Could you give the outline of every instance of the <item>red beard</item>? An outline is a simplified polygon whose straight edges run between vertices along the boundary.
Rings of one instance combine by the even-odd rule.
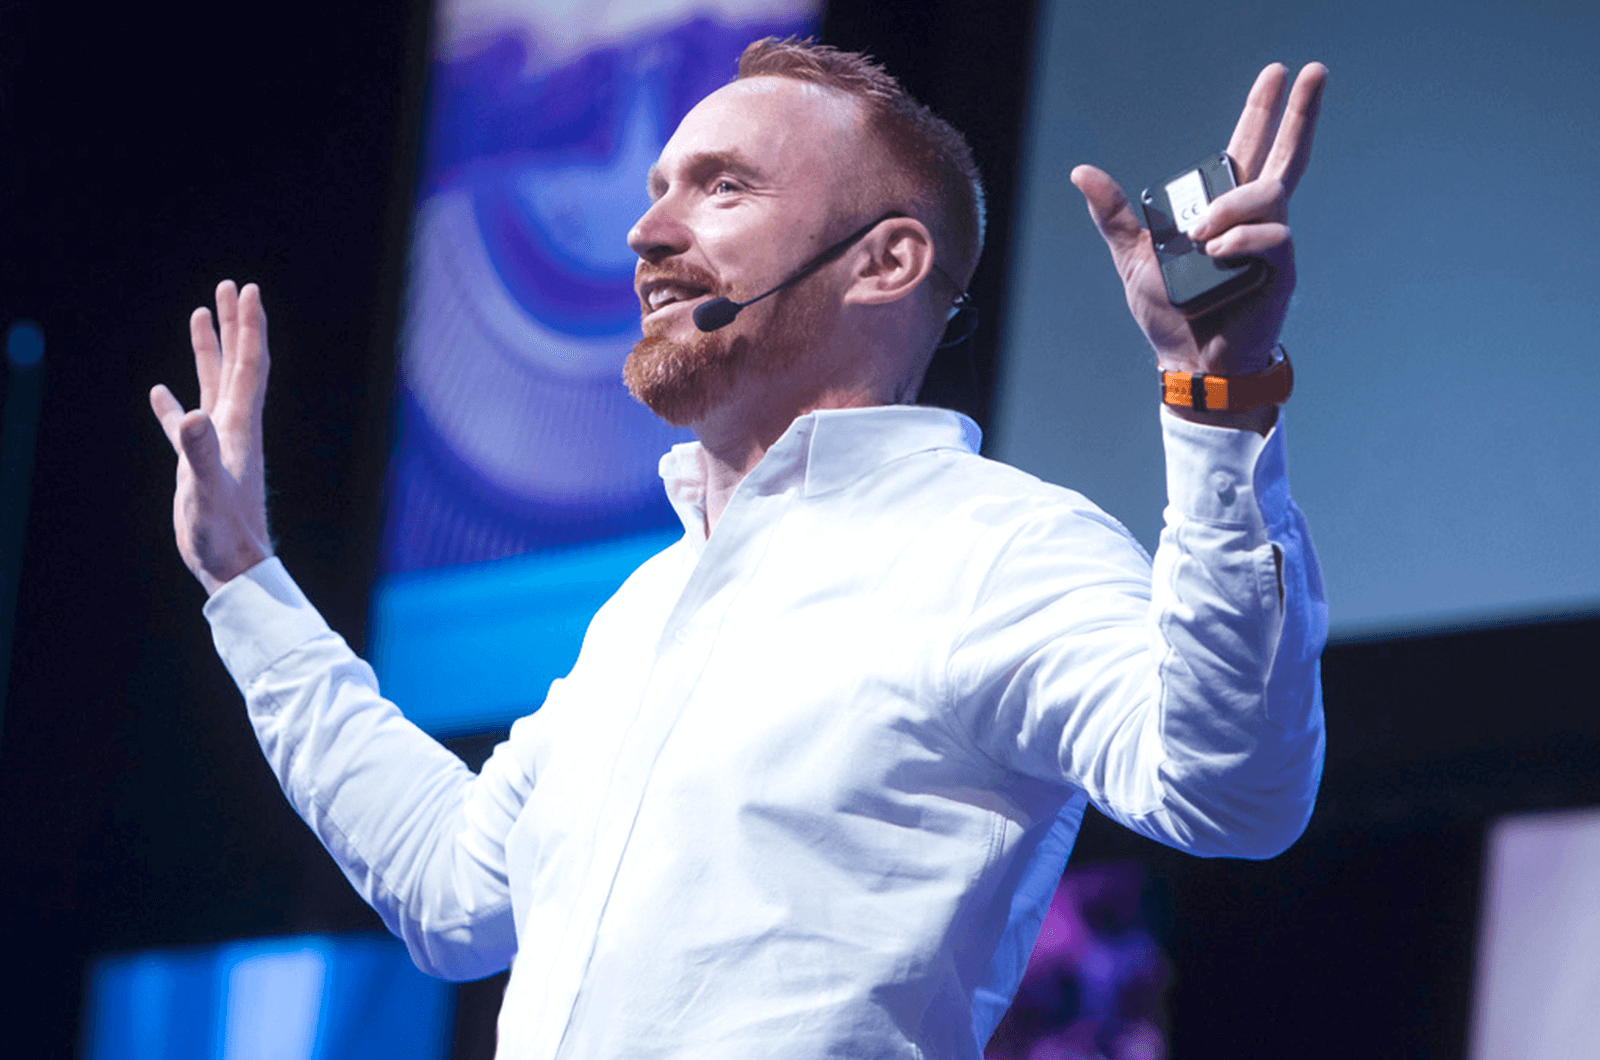
[[[647,331],[624,362],[623,379],[631,394],[659,417],[676,426],[689,426],[703,420],[713,405],[732,392],[736,384],[747,372],[769,377],[788,371],[798,364],[821,336],[827,288],[814,277],[774,296],[766,305],[751,306],[752,313],[766,312],[755,328],[740,329],[737,324],[680,340]],[[663,269],[653,275],[680,276],[680,271]],[[695,279],[698,285],[708,286],[697,272],[682,277]]]
[[[727,393],[737,376],[739,363],[746,359],[749,343],[748,336],[731,336],[725,331],[698,333],[688,340],[675,340],[663,333],[647,334],[635,345],[624,364],[623,379],[633,397],[661,418],[681,428],[703,419],[714,397]]]

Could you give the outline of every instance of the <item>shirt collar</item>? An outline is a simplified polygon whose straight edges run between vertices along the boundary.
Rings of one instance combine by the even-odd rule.
[[[805,496],[813,496],[842,488],[894,460],[932,449],[957,449],[976,454],[981,444],[981,431],[973,420],[956,411],[920,406],[879,406],[866,408],[817,410],[797,418],[750,472],[745,481],[766,490],[802,482]],[[700,545],[705,539],[705,501],[707,477],[704,449],[698,441],[678,444],[662,457],[659,469],[669,499],[693,543]]]

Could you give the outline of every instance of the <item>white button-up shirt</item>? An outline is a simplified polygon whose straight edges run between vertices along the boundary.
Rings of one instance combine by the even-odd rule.
[[[265,753],[293,803],[425,971],[466,979],[514,965],[499,1023],[501,1057],[735,1060],[978,1058],[1017,981],[1087,803],[1147,836],[1202,855],[1272,856],[1299,836],[1311,810],[1323,756],[1318,661],[1326,619],[1317,561],[1285,480],[1283,436],[1202,427],[1164,414],[1171,502],[1155,565],[1122,527],[1081,496],[979,456],[972,422],[943,410],[901,407],[812,413],[797,420],[741,483],[708,540],[701,449],[679,445],[661,464],[686,536],[642,566],[593,619],[576,665],[475,776],[380,697],[370,670],[330,631],[273,559],[221,588],[206,606],[218,648],[244,693]]]

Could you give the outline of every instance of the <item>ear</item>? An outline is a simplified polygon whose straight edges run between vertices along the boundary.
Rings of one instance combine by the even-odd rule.
[[[904,298],[919,288],[933,267],[934,245],[930,232],[921,221],[907,216],[887,219],[860,242],[851,257],[853,271],[850,283],[844,293],[843,302],[848,305],[884,305]]]

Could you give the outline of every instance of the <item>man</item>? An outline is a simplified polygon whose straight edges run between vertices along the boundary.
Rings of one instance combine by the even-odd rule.
[[[379,697],[370,670],[326,627],[270,554],[262,496],[260,416],[268,353],[259,291],[218,287],[216,332],[203,308],[191,320],[202,401],[187,414],[162,386],[151,402],[180,458],[174,520],[182,557],[212,596],[205,610],[269,759],[294,804],[425,971],[462,979],[514,967],[500,1018],[500,1053],[512,1057],[977,1057],[1011,995],[1087,803],[1152,837],[1199,854],[1271,857],[1300,835],[1314,799],[1323,748],[1317,668],[1325,616],[1315,558],[1287,490],[1275,399],[1242,411],[1164,411],[1172,505],[1154,566],[1126,532],[1082,497],[976,456],[976,428],[953,413],[906,406],[975,265],[981,240],[981,201],[965,144],[866,59],[807,44],[766,40],[747,49],[736,80],[700,102],[675,132],[650,175],[651,206],[631,232],[645,332],[625,371],[635,395],[700,438],[663,458],[662,472],[686,537],[642,566],[593,620],[577,664],[475,777]],[[1302,70],[1278,124],[1287,71],[1270,66],[1256,82],[1230,148],[1246,183],[1217,201],[1191,236],[1217,257],[1261,256],[1273,267],[1269,286],[1191,325],[1167,303],[1148,240],[1110,178],[1089,166],[1074,172],[1163,367],[1230,377],[1268,374],[1294,274],[1285,203],[1306,162],[1325,70]],[[814,272],[708,333],[692,317],[717,297],[749,302],[843,242],[844,249]]]

